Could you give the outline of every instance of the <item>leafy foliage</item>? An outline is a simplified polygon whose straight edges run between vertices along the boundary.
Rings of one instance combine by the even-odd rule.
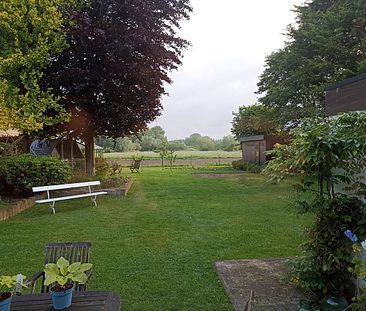
[[[293,130],[293,141],[287,146],[276,146],[274,153],[275,157],[266,167],[265,172],[274,179],[278,180],[290,175],[300,174],[304,177],[297,189],[309,194],[308,199],[296,203],[297,207],[303,205],[305,210],[316,210],[316,220],[308,235],[309,239],[303,246],[304,250],[304,257],[298,260],[294,267],[293,278],[316,299],[320,299],[323,295],[336,290],[350,290],[352,286],[350,268],[352,268],[352,248],[343,234],[345,230],[349,229],[365,238],[366,210],[364,202],[354,195],[362,196],[365,186],[360,175],[366,168],[366,132],[366,114],[347,113],[333,119],[307,119],[302,122],[299,127]],[[337,192],[335,186],[341,183],[348,184],[348,187]],[[348,189],[354,192],[347,192],[348,196],[343,195]]]
[[[188,146],[193,147],[198,150],[203,151],[215,150],[215,141],[211,138],[207,136],[202,136],[198,133],[194,133],[185,139],[185,144]]]
[[[366,6],[364,0],[343,0],[333,1],[313,0],[301,6],[297,6],[295,10],[297,16],[295,25],[289,26],[286,34],[288,38],[284,47],[268,56],[265,69],[260,78],[258,85],[258,93],[262,95],[259,101],[266,106],[274,109],[276,118],[284,125],[296,126],[302,118],[312,116],[322,116],[324,112],[324,88],[330,84],[366,71]]]
[[[70,262],[63,257],[60,257],[56,264],[52,263],[46,264],[44,271],[46,275],[45,281],[45,285],[48,286],[54,283],[58,284],[62,287],[66,285],[67,283],[72,282],[77,282],[83,284],[88,280],[88,278],[85,272],[92,268],[92,263],[87,263],[75,262],[70,265]]]
[[[1,158],[0,167],[0,186],[9,193],[11,192],[27,194],[31,192],[33,186],[41,186],[64,183],[71,179],[72,173],[70,165],[55,158],[50,156],[34,156],[30,154],[24,154],[15,156]]]
[[[338,195],[327,203],[322,209],[318,209],[316,220],[314,225],[307,233],[308,240],[302,245],[304,257],[295,262],[291,274],[292,280],[299,284],[308,294],[317,300],[321,299],[326,292],[342,291],[350,297],[353,293],[353,274],[350,268],[354,266],[352,252],[352,246],[349,240],[345,237],[344,233],[348,228],[362,237],[365,237],[366,211],[363,202],[356,198],[349,198],[344,195]]]
[[[241,106],[238,113],[233,113],[234,117],[232,124],[232,132],[237,139],[241,136],[246,136],[262,134],[275,134],[280,132],[280,127],[278,121],[273,118],[274,112],[274,108],[269,108],[263,105],[257,104],[249,106]]]
[[[123,173],[122,168],[123,167],[116,162],[111,164],[109,164],[105,159],[101,158],[97,158],[99,159],[96,159],[96,175],[95,177],[99,180],[100,180],[103,187],[121,187],[126,180],[126,178]]]
[[[50,88],[42,89],[40,83],[43,71],[49,64],[53,56],[66,48],[65,27],[70,26],[67,11],[79,5],[77,0],[54,0],[38,1],[32,0],[26,1],[10,0],[0,2],[0,112],[0,128],[5,129],[12,127],[28,132],[42,129],[45,126],[49,126],[67,120],[68,115],[62,106],[58,104],[59,97],[55,96]]]
[[[362,181],[359,177],[366,166],[366,134],[364,130],[366,127],[366,113],[345,113],[334,119],[307,119],[302,122],[300,126],[292,131],[293,139],[290,145],[276,145],[273,151],[275,159],[270,162],[264,171],[273,179],[282,179],[287,176],[301,173],[305,177],[304,184],[307,188],[312,186],[312,178],[316,176],[319,188],[318,193],[321,198],[325,192],[329,198],[334,196],[334,188],[337,183],[346,182],[354,189],[362,190]]]
[[[16,282],[16,276],[7,276],[4,275],[0,276],[0,293],[4,292],[7,289],[11,289],[15,286]]]
[[[72,11],[72,19],[76,26],[67,33],[68,48],[53,59],[42,79],[43,89],[53,88],[57,96],[62,97],[59,102],[71,115],[71,121],[63,126],[44,129],[47,132],[72,131],[74,135],[91,137],[95,134],[111,137],[122,137],[137,133],[146,128],[146,124],[156,118],[160,114],[161,108],[160,97],[165,94],[164,82],[170,83],[169,72],[177,68],[181,63],[182,51],[188,46],[188,42],[178,37],[176,33],[181,21],[189,18],[191,8],[188,0],[129,1],[107,0],[91,0],[89,5],[78,11]]]
[[[260,165],[252,163],[242,160],[232,161],[232,165],[234,169],[245,171],[252,173],[259,173],[262,171],[262,167]]]

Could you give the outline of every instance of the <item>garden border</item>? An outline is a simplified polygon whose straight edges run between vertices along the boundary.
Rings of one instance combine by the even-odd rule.
[[[35,197],[33,196],[28,198],[22,199],[13,204],[9,207],[3,208],[5,209],[0,209],[0,221],[4,221],[16,215],[21,212],[34,206],[35,202]]]

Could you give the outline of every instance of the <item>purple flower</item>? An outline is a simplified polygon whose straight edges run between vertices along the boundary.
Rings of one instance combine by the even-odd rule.
[[[353,242],[359,241],[358,240],[358,239],[355,233],[354,235],[351,230],[346,230],[344,233],[347,237],[348,238]]]

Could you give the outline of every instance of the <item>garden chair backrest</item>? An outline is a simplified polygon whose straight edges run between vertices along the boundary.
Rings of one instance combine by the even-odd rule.
[[[47,243],[45,247],[46,250],[45,255],[45,264],[50,263],[56,263],[59,258],[63,257],[71,263],[75,262],[88,263],[90,259],[90,254],[91,242],[69,242],[67,243]],[[79,283],[74,290],[85,290],[85,285]],[[49,288],[44,285],[44,279],[42,285],[42,292],[48,292]]]

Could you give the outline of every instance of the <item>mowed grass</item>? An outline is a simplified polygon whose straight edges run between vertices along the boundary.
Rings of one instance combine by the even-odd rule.
[[[223,158],[241,158],[241,151],[224,151],[220,150],[216,151],[194,151],[186,150],[184,151],[176,151],[177,159],[190,159],[188,158],[200,159]],[[150,151],[144,151],[140,152],[135,150],[134,152],[104,153],[104,157],[107,159],[131,159],[134,157],[139,157],[143,156],[145,160],[150,159],[161,159],[158,153]]]
[[[0,223],[1,238],[0,267],[1,274],[15,274],[21,272],[28,276],[41,269],[44,255],[44,244],[51,241],[92,241],[92,260],[94,272],[88,290],[109,290],[118,292],[123,298],[123,310],[233,310],[215,269],[213,261],[246,258],[261,258],[298,255],[304,225],[309,222],[309,217],[298,217],[287,207],[292,190],[289,182],[278,185],[266,183],[264,176],[247,174],[238,177],[216,178],[203,178],[192,176],[191,171],[186,169],[172,171],[155,168],[145,168],[142,173],[134,174],[134,185],[126,198],[98,197],[99,207],[93,207],[88,199],[56,203],[56,214],[52,215],[46,205],[39,205],[24,212],[7,221]]]

